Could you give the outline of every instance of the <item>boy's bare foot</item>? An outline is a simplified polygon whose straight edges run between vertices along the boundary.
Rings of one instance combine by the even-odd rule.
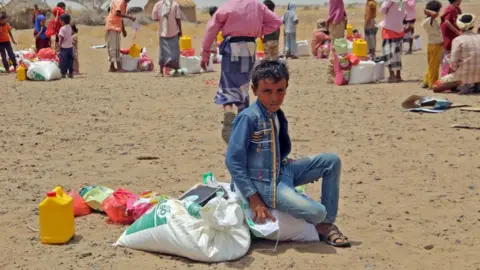
[[[69,74],[68,77],[69,78],[74,78],[73,74]]]
[[[229,142],[230,137],[232,129],[234,118],[235,120],[236,115],[234,112],[230,111],[225,111],[224,114],[223,126],[221,132],[222,140],[223,138],[224,142],[228,144]]]
[[[65,79],[63,78],[66,78],[66,75],[64,74],[62,74],[61,77],[61,78]]]
[[[395,77],[395,82],[398,83],[405,81],[400,77]]]
[[[429,88],[428,84],[424,83],[423,83],[421,87],[424,89],[428,89]]]
[[[351,247],[351,243],[348,239],[338,228],[335,224],[323,223],[316,225],[317,232],[319,233],[320,239],[329,245],[336,247]]]
[[[396,77],[390,76],[387,81],[389,83],[393,83],[397,82],[397,81]]]

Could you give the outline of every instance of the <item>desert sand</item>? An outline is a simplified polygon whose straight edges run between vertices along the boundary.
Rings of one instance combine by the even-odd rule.
[[[291,157],[298,157],[324,152],[337,152],[343,161],[340,209],[337,224],[354,243],[352,249],[335,249],[322,243],[281,243],[277,252],[263,250],[273,248],[275,243],[266,241],[254,242],[246,256],[236,261],[209,265],[171,256],[111,247],[126,227],[107,224],[105,215],[93,214],[76,219],[76,236],[68,245],[52,246],[40,244],[38,233],[27,228],[38,228],[38,205],[55,185],[61,185],[68,189],[91,185],[126,188],[134,192],[150,189],[176,197],[193,185],[201,181],[203,173],[212,170],[220,180],[228,180],[229,176],[224,164],[225,145],[220,136],[221,111],[213,102],[217,86],[206,84],[206,80],[219,80],[219,65],[214,73],[176,78],[158,78],[155,73],[108,73],[107,53],[105,49],[92,50],[89,46],[103,44],[103,27],[80,26],[80,59],[82,76],[51,82],[17,82],[14,75],[1,75],[0,101],[0,180],[3,193],[0,197],[0,269],[340,269],[480,269],[479,247],[480,241],[480,160],[479,155],[480,131],[450,128],[454,124],[480,125],[479,113],[462,111],[457,108],[438,114],[404,112],[399,104],[411,94],[432,95],[431,91],[419,88],[426,66],[426,49],[403,57],[405,82],[397,84],[382,83],[340,87],[325,84],[326,61],[305,57],[288,63],[291,73],[290,85],[283,109],[288,116],[293,147]],[[326,9],[298,9],[300,21],[298,39],[309,39],[316,19],[326,16]],[[151,58],[158,59],[156,25],[145,26],[138,35],[137,43],[147,47]],[[193,36],[195,48],[199,51],[203,31],[208,15],[200,14],[201,24],[185,24],[184,33]],[[480,96],[440,95],[455,102],[480,106]],[[19,42],[18,49],[28,47],[33,43],[31,30],[14,32]],[[350,21],[361,28],[362,8],[349,10]],[[307,187],[308,194],[318,199],[320,186],[318,182]],[[139,161],[135,158],[142,155],[160,156],[159,160]],[[463,10],[480,11],[480,5],[465,3]],[[131,33],[121,44],[127,47],[132,44]],[[425,49],[425,35],[417,22],[417,32],[422,36]]]

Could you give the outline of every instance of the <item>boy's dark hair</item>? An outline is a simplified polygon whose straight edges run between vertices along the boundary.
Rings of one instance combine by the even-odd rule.
[[[209,9],[209,15],[212,16],[214,15],[218,8],[215,6],[211,7]]]
[[[450,4],[452,4],[458,1],[456,0],[448,0]]]
[[[426,5],[426,9],[431,11],[436,12],[438,13],[441,9],[442,8],[442,4],[439,1],[435,0],[431,0],[433,1],[429,1]]]
[[[0,13],[0,20],[8,19],[6,18],[8,17],[6,12],[2,11]]]
[[[78,33],[78,29],[74,23],[72,26],[71,24],[71,26],[73,33]]]
[[[262,3],[266,6],[267,6],[268,9],[273,12],[275,8],[275,3],[271,0],[266,0]]]
[[[70,24],[71,20],[71,18],[69,14],[64,14],[60,16],[60,20],[64,22],[64,24]]]
[[[357,30],[359,29],[355,29],[351,32],[356,33],[360,32]]]
[[[57,2],[57,7],[59,7],[65,9],[66,8],[66,4],[63,2],[59,2],[58,4]]]
[[[289,71],[286,65],[277,61],[271,61],[263,60],[252,70],[252,82],[254,89],[258,88],[259,80],[271,80],[275,83],[277,83],[283,79],[285,79],[288,85],[289,77]]]

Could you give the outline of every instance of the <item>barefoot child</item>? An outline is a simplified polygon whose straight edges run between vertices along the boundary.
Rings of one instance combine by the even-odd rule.
[[[330,153],[325,153],[297,160],[287,158],[291,150],[291,143],[288,131],[288,123],[281,107],[287,92],[289,73],[285,65],[276,61],[263,61],[252,71],[252,90],[257,100],[252,106],[241,112],[234,121],[232,133],[226,156],[226,165],[231,175],[234,186],[248,202],[253,214],[255,223],[263,224],[267,219],[276,220],[268,209],[276,209],[315,225],[321,239],[330,245],[338,247],[350,247],[351,243],[342,233],[335,224],[338,209],[341,166],[340,158],[336,154]],[[295,187],[318,181],[322,177],[322,186],[321,203],[311,199],[296,192]]]
[[[270,34],[264,35],[263,39],[264,47],[264,54],[265,52],[264,59],[267,60],[278,60],[279,58],[279,41],[280,29],[277,30]],[[274,12],[275,8],[275,4],[273,1],[269,0],[265,0],[263,3],[270,11]]]
[[[69,78],[73,78],[73,63],[74,59],[73,48],[73,31],[70,25],[71,16],[67,14],[65,14],[59,17],[62,24],[58,36],[59,36],[60,56],[60,64],[59,62],[62,78],[66,78],[67,72]]]
[[[180,13],[180,8],[177,2],[173,0],[161,0],[153,7],[152,16],[153,20],[158,21],[159,29],[159,41],[160,51],[159,55],[160,75],[163,76],[168,76],[168,69],[174,69],[175,71],[174,75],[177,76],[180,65],[180,58],[179,39],[182,35],[182,29]]]
[[[388,68],[390,76],[389,75],[388,81],[393,83],[402,81],[401,73],[402,65],[401,59],[402,47],[404,32],[403,21],[405,14],[403,6],[403,0],[386,0],[381,7],[381,11],[385,16],[384,23],[384,27],[382,31],[383,43],[382,45],[383,49],[383,54],[386,58],[385,64]]]
[[[248,89],[255,58],[255,39],[275,31],[281,26],[282,20],[274,13],[269,10],[264,4],[254,0],[230,0],[220,6],[214,15],[209,21],[206,27],[206,33],[202,45],[202,55],[201,66],[205,70],[210,57],[211,46],[220,30],[224,37],[219,51],[222,56],[221,74],[220,78],[219,87],[215,100],[215,104],[223,106],[224,112],[222,134],[223,140],[228,143],[232,126],[232,122],[235,117],[233,110],[233,105],[236,106],[239,112],[248,107],[249,103]]]
[[[296,12],[296,5],[292,3],[288,3],[287,12],[283,15],[284,31],[284,43],[285,58],[299,59],[296,55],[297,46],[296,41],[296,27],[299,21]]]
[[[12,43],[16,45],[17,44],[11,32],[11,27],[8,22],[8,18],[7,13],[2,11],[0,14],[0,53],[5,70],[8,74],[10,68],[7,56],[11,61],[15,70],[16,70],[17,66],[16,58],[11,44]]]
[[[79,69],[78,48],[78,30],[76,26],[77,25],[72,25],[73,37],[73,43],[72,41],[73,47],[74,60],[73,65],[73,73],[74,75],[78,75],[79,73]]]
[[[51,39],[46,34],[47,27],[46,26],[46,17],[43,15],[37,15],[35,23],[35,28],[34,33],[36,48],[37,52],[44,48],[50,48],[51,46]]]
[[[426,10],[430,12],[431,15],[427,15],[427,18],[422,21],[422,26],[425,30],[428,36],[428,49],[427,53],[428,59],[428,69],[425,75],[423,84],[422,88],[432,88],[434,83],[439,79],[439,73],[440,65],[442,61],[443,53],[443,39],[440,28],[440,25],[436,18],[438,15],[442,7],[442,5],[438,0],[434,0],[427,3]]]

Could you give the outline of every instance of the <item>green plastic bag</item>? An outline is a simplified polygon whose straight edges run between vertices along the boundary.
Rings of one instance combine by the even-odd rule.
[[[97,211],[104,211],[101,206],[104,200],[113,194],[113,190],[109,188],[101,186],[87,186],[83,188],[79,192],[87,204],[88,206]]]
[[[334,45],[333,45],[337,54],[337,55],[341,55],[349,53],[348,52],[348,43],[347,39],[341,38],[340,39],[336,39],[334,42]]]

